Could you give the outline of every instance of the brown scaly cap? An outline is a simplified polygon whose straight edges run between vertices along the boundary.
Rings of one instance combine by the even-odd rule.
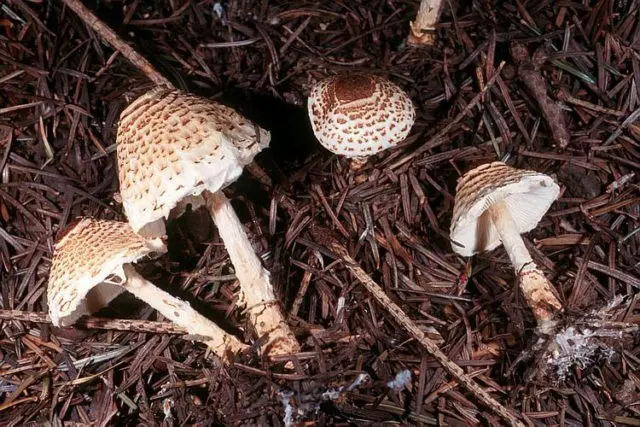
[[[492,162],[470,170],[459,179],[456,189],[456,196],[449,238],[462,245],[462,247],[453,242],[452,247],[455,252],[463,256],[471,256],[479,252],[489,251],[501,245],[500,237],[491,220],[484,212],[491,204],[504,201],[520,233],[528,232],[535,227],[559,195],[559,188],[552,178],[544,174],[529,170],[517,169],[500,162]]]
[[[164,244],[158,239],[145,239],[134,233],[129,224],[124,222],[86,218],[81,218],[65,229],[55,246],[51,266],[47,295],[50,317],[55,326],[67,326],[73,323],[81,316],[88,313],[86,299],[90,291],[97,291],[103,306],[125,289],[117,286],[126,280],[122,268],[123,264],[135,262],[154,253],[162,253],[166,251]]]
[[[349,157],[358,157],[369,156],[394,146],[406,138],[415,120],[415,109],[407,94],[397,85],[379,76],[371,74],[342,74],[325,79],[312,87],[308,100],[308,112],[314,133],[321,144],[333,153]]]
[[[245,118],[231,108],[207,99],[172,89],[156,88],[137,98],[121,114],[117,136],[117,153],[121,193],[124,209],[133,229],[137,232],[145,225],[167,217],[173,208],[185,197],[198,195],[205,190],[215,192],[227,186],[240,176],[244,166],[251,162],[257,153],[269,145],[270,134]]]

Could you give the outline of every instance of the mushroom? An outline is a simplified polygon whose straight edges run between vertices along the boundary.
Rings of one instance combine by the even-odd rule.
[[[410,29],[407,41],[410,45],[416,46],[429,45],[433,45],[435,41],[435,26],[438,22],[439,16],[442,10],[442,0],[421,0],[415,21],[410,21]]]
[[[135,99],[121,114],[117,135],[117,152],[121,197],[125,212],[134,231],[143,235],[160,236],[165,235],[165,220],[183,213],[188,202],[197,207],[206,204],[228,252],[240,285],[240,304],[245,304],[250,322],[259,337],[267,336],[262,346],[264,353],[271,356],[296,353],[300,346],[286,323],[270,281],[270,274],[261,264],[240,221],[222,190],[240,176],[244,168],[270,141],[270,133],[246,119],[233,109],[208,99],[172,89],[156,88]]]
[[[317,83],[312,87],[308,100],[308,112],[314,134],[323,147],[335,154],[344,156],[351,159],[351,170],[359,170],[366,162],[368,157],[395,146],[407,137],[415,121],[415,109],[408,95],[397,85],[382,77],[373,74],[358,73],[354,74],[342,74],[330,77]]]
[[[166,247],[160,238],[145,238],[136,234],[126,222],[81,218],[65,229],[56,243],[52,260],[47,295],[50,319],[55,326],[69,326],[84,315],[91,314],[105,306],[124,291],[128,291],[151,306],[167,318],[186,329],[188,333],[197,336],[216,354],[226,361],[231,360],[232,355],[248,347],[192,308],[189,303],[172,296],[145,279],[136,271],[132,264],[144,259],[148,259],[165,252]]]
[[[553,287],[533,261],[520,234],[529,231],[535,227],[559,195],[559,188],[552,178],[544,174],[533,171],[513,168],[501,162],[492,162],[472,169],[461,177],[457,185],[453,215],[450,232],[453,250],[463,256],[471,256],[479,252],[490,251],[503,244],[517,275],[519,287],[533,312],[540,326],[552,320],[556,314],[562,310],[562,305]]]

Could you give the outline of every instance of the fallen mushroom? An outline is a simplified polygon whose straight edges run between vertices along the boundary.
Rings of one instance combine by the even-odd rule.
[[[259,337],[267,337],[262,346],[264,353],[271,356],[297,353],[299,345],[286,322],[270,282],[270,274],[261,264],[240,221],[222,190],[241,175],[244,167],[270,142],[270,134],[228,107],[210,100],[175,90],[158,88],[145,93],[130,104],[121,114],[117,136],[117,151],[121,196],[124,209],[134,231],[155,237],[165,235],[165,220],[183,213],[188,202],[195,207],[206,204],[228,252],[241,288],[240,304],[245,304],[249,319]]]
[[[359,170],[366,162],[368,157],[394,146],[403,141],[409,133],[415,121],[415,109],[409,97],[400,87],[384,78],[376,75],[359,73],[361,74],[342,74],[330,77],[317,83],[312,87],[308,100],[308,112],[314,134],[321,144],[332,153],[350,158],[352,170]]]
[[[410,45],[418,46],[433,45],[435,41],[435,26],[438,22],[439,17],[442,9],[443,0],[421,0],[415,21],[410,21],[410,28],[409,35],[407,40]]]
[[[503,244],[517,275],[519,286],[539,325],[543,327],[563,308],[553,287],[533,261],[520,235],[533,229],[559,195],[559,187],[551,177],[534,171],[517,169],[500,162],[493,162],[479,166],[469,171],[461,177],[457,185],[455,203],[450,233],[453,251],[463,256],[471,256],[479,252],[490,251]]]
[[[110,303],[119,294],[128,291],[152,307],[202,341],[217,355],[226,361],[230,361],[233,355],[247,348],[243,343],[194,310],[189,303],[172,296],[145,279],[136,271],[132,264],[146,258],[166,252],[166,247],[160,239],[139,237],[126,222],[83,218],[65,229],[61,238],[57,241],[52,259],[47,297],[51,321],[56,326],[70,326],[84,315],[91,314]]]

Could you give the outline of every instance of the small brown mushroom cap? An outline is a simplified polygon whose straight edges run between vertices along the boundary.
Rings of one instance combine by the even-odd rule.
[[[515,223],[519,233],[526,233],[535,227],[559,195],[559,187],[550,176],[534,171],[513,168],[501,162],[492,162],[473,169],[464,174],[458,181],[450,233],[450,237],[453,242],[452,249],[461,256],[471,256],[480,252],[492,250],[501,245],[501,239],[491,219],[486,213],[487,208],[495,203],[504,202]]]
[[[132,263],[147,257],[166,252],[166,247],[160,239],[146,239],[134,233],[128,223],[117,221],[83,218],[69,226],[55,245],[51,265],[47,296],[50,316],[53,324],[57,326],[67,326],[73,324],[80,317],[106,305],[114,298],[125,290],[121,285],[127,280],[122,265]]]
[[[120,187],[124,210],[133,229],[137,232],[144,226],[166,218],[180,201],[190,196],[198,196],[205,190],[215,192],[234,182],[242,173],[243,167],[250,163],[257,154],[270,144],[270,133],[254,124],[229,107],[204,98],[172,89],[156,88],[135,99],[121,114],[117,136],[117,152]]]
[[[308,100],[308,113],[315,136],[324,147],[335,154],[351,157],[361,157],[373,155],[396,145],[407,137],[415,121],[415,109],[409,97],[400,87],[382,77],[371,74],[342,74],[327,78],[312,87]]]

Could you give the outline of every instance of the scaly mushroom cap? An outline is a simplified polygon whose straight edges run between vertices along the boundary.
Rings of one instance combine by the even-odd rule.
[[[81,316],[89,314],[106,305],[114,298],[125,290],[121,285],[127,280],[122,268],[123,264],[135,262],[145,257],[166,252],[166,248],[160,239],[145,239],[134,233],[129,224],[124,222],[83,218],[65,229],[64,234],[56,243],[52,259],[47,294],[50,318],[55,326],[67,326],[72,324]]]
[[[207,99],[171,89],[156,88],[136,99],[121,114],[117,136],[117,153],[121,194],[124,208],[132,228],[137,232],[146,225],[168,217],[172,209],[186,196],[197,196],[205,190],[215,192],[235,181],[241,174],[244,166],[251,162],[256,155],[270,144],[270,133],[246,119],[231,108]]]
[[[315,136],[323,146],[335,154],[351,157],[361,157],[373,155],[394,146],[406,138],[415,120],[415,109],[409,97],[399,86],[377,75],[363,74],[344,74],[327,78],[312,87],[308,100],[308,113]]]
[[[493,223],[485,211],[492,204],[503,201],[507,207],[520,233],[528,232],[535,227],[559,195],[559,186],[547,175],[533,171],[517,169],[500,162],[492,162],[470,170],[458,180],[450,236],[453,241],[462,245],[452,244],[452,250],[463,256],[471,256],[479,252],[489,251],[501,245],[500,237]]]

